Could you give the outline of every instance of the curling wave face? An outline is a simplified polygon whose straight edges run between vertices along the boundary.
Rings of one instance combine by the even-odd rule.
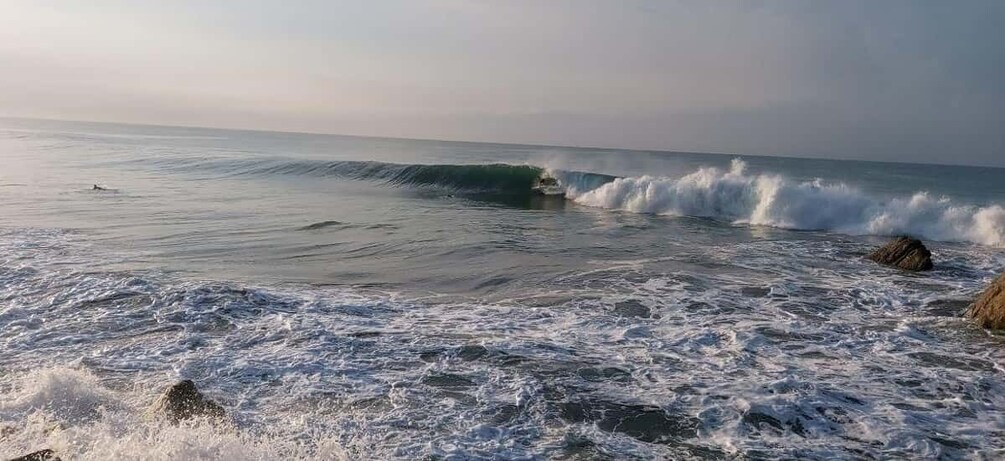
[[[236,160],[163,161],[163,167],[171,169],[231,176],[301,176],[370,181],[398,187],[430,187],[464,193],[493,193],[516,196],[526,196],[532,193],[531,189],[537,180],[546,174],[546,169],[531,165],[514,165],[501,163],[487,164],[403,164],[369,161],[330,161],[274,159]],[[614,176],[593,173],[573,172],[562,172],[563,180],[571,186],[573,191],[588,190],[614,180]]]

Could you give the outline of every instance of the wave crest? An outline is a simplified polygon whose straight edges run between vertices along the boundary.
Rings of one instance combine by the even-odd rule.
[[[779,175],[747,173],[745,162],[736,159],[729,170],[706,167],[678,179],[647,176],[621,178],[582,193],[569,192],[577,203],[589,206],[645,213],[716,218],[738,223],[804,230],[823,230],[858,235],[888,235],[907,234],[941,241],[964,241],[994,246],[1005,246],[1005,209],[998,205],[982,207],[955,204],[948,198],[931,196],[925,192],[918,192],[910,197],[881,200],[844,184],[825,184],[821,181],[795,182]]]

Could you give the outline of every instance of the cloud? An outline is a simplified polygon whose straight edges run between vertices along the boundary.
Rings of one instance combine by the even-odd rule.
[[[1005,2],[979,0],[963,3],[888,1],[649,2],[551,1],[302,2],[292,5],[266,0],[243,2],[117,2],[83,3],[51,0],[47,2],[13,1],[0,21],[0,105],[11,115],[424,137],[880,159],[1005,165],[1002,105],[1005,101],[1005,34],[999,24],[1005,17]]]

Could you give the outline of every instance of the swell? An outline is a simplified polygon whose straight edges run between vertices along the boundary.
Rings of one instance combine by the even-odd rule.
[[[596,207],[652,214],[706,217],[744,224],[769,226],[789,229],[828,231],[854,235],[895,235],[906,234],[934,240],[969,242],[998,247],[1005,246],[1005,208],[996,203],[982,207],[955,203],[947,197],[934,197],[925,192],[917,192],[909,197],[880,198],[841,183],[826,184],[821,181],[796,182],[777,174],[747,174],[745,162],[734,160],[731,169],[703,168],[678,179],[648,176],[619,178],[587,191],[569,195],[578,204]]]

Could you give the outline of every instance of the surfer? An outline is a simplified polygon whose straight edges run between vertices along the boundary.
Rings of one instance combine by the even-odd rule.
[[[562,187],[557,179],[549,176],[545,176],[538,179],[532,189],[533,192],[541,196],[554,197],[564,197],[565,191]]]
[[[92,188],[92,190],[99,191],[106,191],[107,189],[107,188],[99,186],[100,185],[94,184]]]

